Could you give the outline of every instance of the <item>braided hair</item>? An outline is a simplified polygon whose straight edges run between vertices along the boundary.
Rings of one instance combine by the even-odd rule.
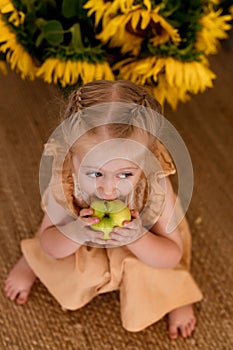
[[[69,117],[70,115],[80,111],[80,110],[99,104],[109,102],[116,102],[135,103],[135,104],[150,108],[154,110],[159,113],[161,113],[161,107],[158,101],[154,98],[142,87],[135,84],[130,81],[126,80],[111,81],[107,80],[99,80],[92,82],[88,83],[81,87],[71,93],[65,113],[65,118]]]
[[[148,131],[150,135],[155,135],[154,128],[158,129],[162,126],[155,122],[155,114],[160,115],[161,111],[161,107],[158,101],[147,92],[143,87],[136,85],[132,82],[127,80],[119,80],[115,81],[103,80],[98,80],[86,84],[73,91],[70,95],[67,107],[64,115],[65,119],[77,113],[80,115],[85,115],[85,111],[92,110],[98,110],[100,105],[109,104],[110,107],[105,110],[106,120],[109,118],[109,124],[104,126],[110,136],[115,137],[123,138],[131,136],[134,131],[140,129]],[[125,119],[123,125],[119,120],[119,124],[117,120],[119,113],[118,107],[111,109],[111,104],[115,106],[115,102],[119,102],[124,105]],[[99,129],[94,127],[89,132],[89,134],[95,135]],[[156,143],[153,136],[150,142],[151,145],[150,149],[154,148]],[[89,125],[90,118],[83,118],[83,122],[85,125]],[[138,120],[138,129],[135,125],[135,120]],[[114,119],[114,122],[110,121]]]

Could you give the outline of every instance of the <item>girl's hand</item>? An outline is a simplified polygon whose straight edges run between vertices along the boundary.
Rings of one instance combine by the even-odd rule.
[[[119,246],[120,245],[126,245],[136,240],[142,236],[143,234],[147,232],[147,230],[142,226],[142,222],[138,211],[134,210],[131,210],[131,214],[132,220],[129,222],[124,222],[123,226],[121,227],[114,227],[112,232],[110,234],[110,240],[104,241],[109,245]]]
[[[89,208],[85,208],[81,210],[79,214],[79,218],[76,220],[79,222],[78,227],[79,234],[78,235],[83,243],[89,243],[87,242],[95,243],[99,245],[106,245],[106,240],[102,240],[103,232],[99,231],[92,230],[90,226],[99,222],[100,220],[99,218],[91,216],[93,215],[93,209]]]

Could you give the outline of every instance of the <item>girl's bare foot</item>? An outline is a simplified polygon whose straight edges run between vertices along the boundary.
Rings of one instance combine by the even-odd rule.
[[[181,333],[181,336],[185,338],[191,335],[195,327],[196,321],[192,305],[186,305],[179,308],[172,310],[168,315],[168,333],[170,338],[175,340],[178,336],[179,332]]]
[[[24,257],[21,257],[10,272],[5,282],[5,292],[8,298],[12,300],[17,300],[15,301],[19,304],[24,304],[26,303],[32,286],[34,282],[36,277],[34,273],[31,269]]]

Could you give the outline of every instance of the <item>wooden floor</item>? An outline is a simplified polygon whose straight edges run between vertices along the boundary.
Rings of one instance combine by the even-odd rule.
[[[38,169],[43,146],[58,120],[60,112],[59,92],[55,88],[40,81],[28,82],[20,80],[19,76],[11,72],[5,77],[0,74],[0,218],[1,222],[0,241],[1,290],[0,295],[0,350],[7,350],[97,350],[144,350],[163,350],[168,349],[181,350],[229,350],[233,348],[233,317],[232,313],[233,295],[233,179],[233,51],[225,49],[211,59],[211,66],[218,76],[214,88],[192,98],[190,102],[180,105],[175,112],[166,107],[165,114],[182,136],[189,150],[192,159],[195,177],[194,191],[188,215],[193,237],[193,249],[192,272],[204,295],[204,300],[196,306],[198,325],[193,337],[186,340],[181,339],[171,342],[166,335],[166,321],[162,320],[141,333],[128,333],[121,327],[117,292],[99,296],[84,308],[74,312],[63,312],[41,283],[37,281],[26,306],[17,306],[6,298],[3,291],[3,283],[8,272],[20,255],[20,240],[33,235],[41,219],[40,199],[38,181]]]

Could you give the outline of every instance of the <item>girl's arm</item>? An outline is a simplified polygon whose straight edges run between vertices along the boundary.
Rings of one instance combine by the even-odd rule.
[[[166,193],[165,204],[164,209],[161,216],[155,225],[146,233],[139,239],[127,245],[128,249],[138,257],[142,261],[146,264],[151,266],[155,268],[170,268],[175,267],[180,260],[182,256],[182,242],[180,233],[178,227],[174,229],[171,233],[167,234],[166,231],[166,227],[171,217],[171,213],[174,207],[175,201],[175,197],[172,186],[169,180],[166,178]]]
[[[48,202],[46,206],[46,214],[45,214],[40,228],[38,233],[41,246],[45,253],[55,258],[64,258],[74,253],[87,241],[106,243],[100,239],[103,233],[96,232],[90,229],[90,225],[99,222],[99,218],[92,217],[93,213],[93,209],[88,208],[81,209],[78,218],[74,218],[68,215],[64,208],[56,202],[50,190],[48,193]]]
[[[45,253],[55,258],[64,258],[72,254],[79,249],[81,245],[67,237],[60,231],[71,230],[75,222],[73,221],[65,225],[60,227],[61,230],[54,225],[47,214],[45,213],[41,226],[39,230],[39,237],[41,246]]]
[[[48,191],[46,207],[46,212],[43,218],[38,234],[40,240],[41,246],[44,252],[55,258],[63,258],[70,255],[76,251],[81,245],[77,243],[69,238],[61,232],[66,232],[72,229],[70,226],[74,225],[74,219],[68,215],[64,208],[59,204],[55,200],[49,188]]]

